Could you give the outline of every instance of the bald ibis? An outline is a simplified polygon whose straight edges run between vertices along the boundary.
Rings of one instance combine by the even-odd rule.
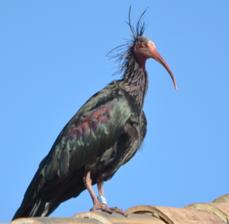
[[[131,21],[130,16],[130,9],[129,14],[128,25],[130,29],[132,38],[127,44],[121,45],[115,49],[120,60],[121,66],[122,78],[112,82],[103,89],[92,96],[69,121],[60,133],[47,156],[41,162],[38,169],[25,193],[22,203],[13,218],[26,217],[47,216],[59,206],[63,202],[73,197],[77,197],[81,192],[87,189],[91,197],[93,204],[92,210],[102,210],[108,212],[114,211],[107,204],[103,189],[103,182],[109,180],[121,166],[128,162],[135,154],[141,145],[145,136],[147,123],[143,108],[144,99],[146,92],[148,81],[145,65],[147,59],[154,59],[164,66],[172,79],[174,85],[176,88],[176,82],[172,72],[166,62],[158,52],[155,43],[144,36],[144,24],[142,21],[143,12],[135,26]],[[92,186],[97,183],[98,191],[98,198]]]

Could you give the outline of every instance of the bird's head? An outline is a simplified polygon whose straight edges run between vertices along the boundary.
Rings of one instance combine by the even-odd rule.
[[[169,66],[157,50],[156,46],[154,42],[141,35],[134,37],[134,39],[133,44],[131,48],[133,54],[141,67],[144,67],[147,59],[151,58],[157,61],[158,62],[166,69],[170,76],[173,82],[175,88],[177,88],[176,81],[174,76]]]
[[[146,10],[141,14],[136,26],[132,24],[131,19],[131,7],[130,6],[129,12],[129,16],[128,21],[127,23],[130,29],[132,36],[131,40],[124,44],[120,45],[110,51],[113,52],[114,50],[119,53],[113,56],[118,58],[121,63],[121,69],[125,74],[127,70],[128,71],[131,71],[135,65],[133,65],[133,56],[135,60],[139,65],[139,66],[145,69],[145,64],[147,59],[151,58],[157,61],[158,62],[166,69],[170,76],[173,82],[175,89],[177,88],[176,81],[174,76],[169,66],[157,50],[156,45],[155,43],[144,36],[145,24],[141,21],[144,14],[145,14]],[[126,49],[127,46],[127,51]]]

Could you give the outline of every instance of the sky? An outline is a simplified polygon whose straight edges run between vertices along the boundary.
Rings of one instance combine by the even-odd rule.
[[[147,69],[149,76],[149,87],[145,101],[144,108],[148,122],[148,131],[142,148],[130,162],[121,168],[111,180],[105,183],[105,191],[109,204],[125,209],[137,205],[184,206],[194,202],[208,202],[224,194],[229,193],[228,164],[229,152],[229,100],[229,70],[228,66],[229,38],[229,2],[225,0],[215,1],[211,0],[173,1],[166,0],[156,1],[152,0],[122,1],[72,1],[25,1],[0,1],[0,8],[0,132],[0,177],[1,181],[0,194],[0,221],[9,221],[20,204],[26,189],[38,167],[40,161],[49,151],[56,137],[67,122],[90,96],[101,89],[114,79],[119,79],[120,75],[113,75],[118,68],[117,64],[106,56],[108,51],[130,38],[130,30],[126,24],[129,6],[132,5],[132,17],[135,22],[143,10],[148,9],[144,19],[146,26],[145,36],[154,41],[158,50],[168,63],[177,79],[178,91],[174,90],[171,80],[163,67],[152,60],[147,62]],[[50,216],[70,216],[81,211],[88,211],[93,205],[86,190],[79,196],[60,205]]]

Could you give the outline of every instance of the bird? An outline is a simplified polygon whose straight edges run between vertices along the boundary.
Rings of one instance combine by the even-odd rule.
[[[93,203],[92,211],[100,210],[110,213],[114,212],[115,208],[109,207],[104,192],[104,182],[112,178],[122,165],[126,164],[135,154],[141,146],[147,131],[147,122],[143,107],[148,84],[148,76],[145,65],[148,59],[153,59],[160,63],[167,71],[171,78],[174,86],[176,88],[176,80],[169,66],[158,51],[154,42],[144,36],[145,28],[145,24],[142,20],[145,10],[140,16],[136,23],[132,23],[131,18],[131,7],[129,11],[127,24],[131,33],[131,39],[126,43],[115,48],[110,52],[116,52],[115,57],[119,60],[120,66],[121,78],[110,83],[100,91],[91,96],[86,102],[75,114],[65,126],[59,134],[46,157],[40,163],[37,171],[34,176],[25,193],[21,204],[12,219],[23,217],[43,217],[47,216],[52,212],[63,202],[73,197],[77,197],[84,189],[88,191]],[[98,190],[98,197],[93,188],[93,187],[96,183]]]

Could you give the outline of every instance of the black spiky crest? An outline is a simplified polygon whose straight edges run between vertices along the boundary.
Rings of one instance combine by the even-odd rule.
[[[133,40],[135,41],[139,36],[143,36],[145,29],[145,24],[146,23],[142,22],[142,19],[147,10],[147,9],[142,12],[136,24],[136,26],[134,26],[134,25],[131,21],[131,6],[129,7],[128,20],[127,25],[128,25],[131,31]]]
[[[145,24],[142,20],[142,19],[145,14],[147,10],[146,8],[141,14],[136,24],[136,25],[132,23],[131,16],[131,5],[129,8],[128,19],[127,24],[130,29],[131,33],[131,39],[126,41],[126,43],[117,46],[108,52],[108,55],[112,57],[111,58],[115,59],[115,61],[119,63],[120,68],[118,72],[121,72],[124,77],[127,73],[132,72],[135,66],[135,61],[133,53],[133,48],[136,42],[139,38],[144,36],[143,35],[145,30]]]

